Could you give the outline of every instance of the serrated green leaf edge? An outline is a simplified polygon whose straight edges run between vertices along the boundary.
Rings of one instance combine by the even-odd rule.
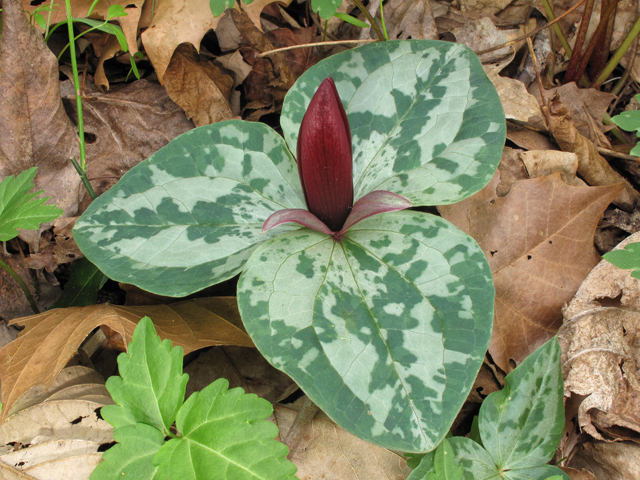
[[[134,284],[150,292],[177,297],[187,295],[237,275],[257,245],[281,232],[295,230],[298,226],[287,225],[261,235],[260,231],[265,220],[276,211],[287,208],[305,208],[295,160],[288,151],[282,138],[265,124],[231,120],[194,129],[182,135],[125,174],[117,184],[94,201],[76,223],[73,231],[74,239],[87,258],[113,280]]]
[[[464,45],[430,40],[403,40],[369,44],[329,57],[306,71],[289,91],[284,101],[281,123],[287,144],[295,156],[299,127],[310,100],[321,81],[330,75],[334,80],[350,123],[353,143],[355,200],[374,190],[386,190],[408,197],[416,206],[450,204],[466,198],[484,187],[490,180],[499,162],[506,136],[505,116],[499,97],[476,55]]]
[[[135,424],[114,429],[114,440],[118,443],[104,453],[103,460],[92,472],[90,480],[119,480],[123,479],[144,480],[163,480],[156,476],[158,468],[151,462],[164,443],[164,434],[155,428],[142,423]]]
[[[36,198],[45,191],[40,191],[28,193],[34,186],[33,181],[37,173],[37,167],[32,167],[15,177],[11,175],[4,178],[0,184],[0,241],[7,241],[19,235],[17,228],[32,230],[38,229],[42,223],[53,221],[62,215],[63,210],[54,205],[43,205],[51,197]]]
[[[384,447],[411,452],[424,452],[434,449],[446,434],[473,383],[489,342],[493,315],[494,288],[486,258],[474,240],[442,219],[425,213],[404,211],[378,215],[365,220],[352,228],[340,243],[335,243],[331,237],[306,229],[284,234],[261,245],[248,262],[238,284],[238,304],[246,329],[261,352],[272,364],[292,377],[311,399],[341,427],[359,437]]]
[[[492,457],[499,469],[518,469],[540,466],[550,461],[562,436],[564,425],[563,383],[560,362],[561,351],[557,338],[554,337],[530,355],[513,371],[505,379],[505,385],[503,389],[488,396],[481,406],[479,417],[479,427],[483,446]]]
[[[168,479],[185,480],[201,478],[196,474],[203,471],[216,472],[216,478],[233,479],[295,480],[296,466],[285,458],[288,452],[287,446],[274,440],[278,432],[277,426],[265,420],[274,411],[271,403],[252,394],[245,394],[241,388],[228,389],[228,380],[218,379],[203,390],[192,395],[181,408],[176,419],[176,427],[182,436],[169,440],[160,450],[154,460],[154,465],[165,464]]]
[[[134,416],[136,422],[152,426],[162,432],[168,432],[184,399],[188,375],[182,373],[183,351],[179,346],[172,348],[170,340],[161,341],[155,330],[151,319],[144,317],[139,322],[134,331],[132,340],[128,346],[128,353],[122,353],[118,356],[119,376],[112,376],[106,381],[106,386],[116,404],[128,412],[118,416],[118,418]]]

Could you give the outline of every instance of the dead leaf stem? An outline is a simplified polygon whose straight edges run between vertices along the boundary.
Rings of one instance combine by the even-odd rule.
[[[358,40],[346,40],[332,41],[320,42],[297,45],[290,46],[276,49],[261,53],[256,55],[257,58],[260,58],[285,51],[302,48],[316,47],[320,46],[333,45],[345,44],[364,43],[371,43],[378,42],[378,40],[372,39],[362,39]]]
[[[284,443],[289,447],[289,453],[287,456],[288,460],[292,458],[298,448],[299,444],[305,433],[319,409],[317,405],[312,400],[305,396],[302,406],[290,428]]]
[[[352,0],[356,7],[360,10],[371,25],[378,38],[376,39],[379,41],[384,41],[385,37],[378,24],[367,9],[360,0]]]

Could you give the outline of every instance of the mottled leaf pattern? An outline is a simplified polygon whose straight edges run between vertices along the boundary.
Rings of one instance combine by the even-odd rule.
[[[239,306],[246,328],[265,357],[292,377],[319,406],[342,427],[359,437],[388,448],[417,452],[431,450],[442,440],[470,390],[488,344],[492,325],[494,291],[486,259],[473,239],[440,218],[417,212],[394,212],[367,218],[349,230],[340,243],[327,235],[306,229],[284,234],[262,244],[250,259],[239,281],[238,294]]]
[[[94,201],[74,226],[74,238],[87,257],[112,279],[136,285],[148,291],[169,296],[184,296],[237,275],[257,244],[287,229],[300,228],[286,226],[273,233],[259,234],[263,223],[275,211],[285,208],[305,208],[295,161],[278,135],[266,125],[239,121],[227,121],[195,129],[184,134],[127,173],[114,187]]]
[[[561,350],[557,338],[553,338],[525,359],[514,371],[507,375],[504,389],[488,395],[481,407],[479,417],[479,431],[484,447],[468,438],[456,437],[450,439],[457,460],[464,469],[464,480],[506,479],[511,480],[541,480],[557,474],[566,480],[570,478],[558,468],[547,464],[551,459],[561,438],[564,426],[563,384],[560,363]]]
[[[440,205],[454,203],[478,191],[490,181],[499,161],[506,134],[505,117],[499,98],[492,83],[486,76],[476,55],[464,45],[426,40],[384,42],[368,45],[332,56],[306,71],[289,91],[285,99],[281,122],[288,145],[295,155],[298,132],[306,109],[319,84],[329,75],[333,78],[349,119],[353,145],[355,199],[375,190],[386,190],[405,196],[417,205]]]

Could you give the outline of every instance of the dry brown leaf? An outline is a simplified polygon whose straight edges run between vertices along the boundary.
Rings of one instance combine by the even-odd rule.
[[[496,189],[496,194],[500,197],[506,196],[516,181],[521,180],[528,179],[529,177],[525,166],[520,158],[521,150],[513,149],[504,146],[502,156],[498,167],[500,174],[500,181]]]
[[[527,150],[552,150],[555,148],[548,137],[537,132],[526,128],[517,128],[508,122],[507,138],[518,146]]]
[[[564,152],[553,150],[533,150],[520,153],[520,157],[526,167],[530,177],[535,178],[545,177],[554,173],[560,173],[563,181],[568,185],[585,187],[587,185],[581,180],[576,177],[578,165],[577,155],[570,152]]]
[[[88,90],[83,100],[84,126],[87,137],[87,173],[97,194],[101,194],[118,181],[123,174],[167,144],[175,137],[193,128],[192,122],[187,120],[183,110],[169,98],[164,87],[143,80],[139,80],[120,88],[115,88],[106,94],[95,90]],[[64,101],[69,111],[75,113],[75,100],[70,96],[65,96]],[[71,82],[63,82],[63,93],[68,94],[71,87]],[[81,210],[88,206],[90,200],[86,194]]]
[[[194,56],[190,45],[182,45],[177,48],[167,69],[164,78],[166,91],[170,98],[184,110],[188,119],[192,119],[197,127],[233,118],[233,114],[228,101],[233,83],[233,78],[221,72],[219,68],[208,61],[199,60]]]
[[[0,463],[6,464],[39,480],[53,480],[88,479],[95,466],[102,460],[102,454],[97,452],[101,445],[101,443],[84,440],[65,440],[52,441],[35,445],[31,447],[19,450],[0,457]]]
[[[636,480],[640,478],[640,446],[630,442],[615,443],[597,442],[585,444],[583,449],[576,454],[571,460],[569,466],[578,469],[584,469],[592,473],[599,480]]]
[[[2,0],[2,35],[0,39],[0,113],[0,179],[10,175],[16,175],[33,166],[39,167],[35,181],[36,189],[42,189],[53,199],[48,203],[56,203],[69,216],[75,214],[78,203],[78,190],[80,179],[68,158],[77,155],[76,134],[61,102],[58,75],[58,61],[44,42],[41,34],[30,25],[19,0]]]
[[[623,187],[617,185],[606,187],[572,187],[565,184],[558,173],[545,178],[517,181],[506,197],[498,197],[495,191],[500,179],[497,172],[489,185],[475,195],[457,204],[438,208],[442,216],[476,239],[487,257],[493,273],[496,290],[496,306],[493,333],[489,350],[496,364],[506,372],[511,370],[510,359],[518,363],[555,334],[562,322],[561,307],[570,300],[599,257],[593,244],[594,232],[605,208]]]
[[[594,186],[599,185],[612,185],[623,183],[625,187],[613,202],[625,211],[632,211],[635,202],[640,199],[640,195],[627,180],[615,171],[602,156],[598,153],[594,144],[581,134],[573,124],[570,116],[566,107],[560,103],[554,101],[549,108],[550,130],[562,150],[576,153],[579,161],[578,172],[587,184]]]
[[[113,442],[113,427],[97,415],[103,404],[82,400],[60,400],[35,405],[19,412],[0,424],[0,446],[15,442],[24,445],[35,445],[49,441],[67,439],[86,440],[103,443]]]
[[[436,40],[439,38],[431,4],[428,0],[390,0],[384,7],[384,11],[385,23],[388,35],[390,39],[431,39]]]
[[[314,480],[322,478],[340,480],[370,480],[374,479],[397,480],[405,480],[411,471],[402,457],[392,452],[359,439],[328,421],[314,418],[308,428],[291,460],[298,468],[296,475],[300,480]],[[275,423],[279,426],[281,439],[286,437],[297,414],[295,410],[276,405],[274,413]]]
[[[596,90],[592,88],[579,88],[574,81],[562,86],[544,90],[544,103],[547,104],[553,99],[565,106],[571,118],[573,124],[582,135],[592,141],[598,146],[611,149],[611,145],[604,133],[611,128],[603,125],[602,120],[615,96],[609,93]],[[540,97],[540,90],[536,83],[530,90],[541,105],[543,102]]]
[[[240,52],[238,51],[233,52],[235,53],[222,56],[216,58],[214,62],[224,68],[230,75],[233,79],[234,82],[229,99],[229,104],[231,108],[233,116],[239,116],[241,112],[241,93],[235,88],[243,83],[243,82],[252,70],[251,66],[245,62]]]
[[[190,375],[186,391],[186,399],[195,391],[201,390],[219,378],[226,378],[229,382],[229,388],[242,387],[246,393],[253,393],[273,403],[280,401],[284,393],[290,389],[295,384],[287,375],[271,366],[257,350],[244,347],[214,347],[200,355],[197,359],[184,368],[184,372]]]
[[[544,116],[536,99],[533,95],[529,94],[525,86],[521,81],[514,79],[500,76],[499,72],[503,67],[502,63],[497,66],[491,65],[485,65],[485,71],[497,90],[507,119],[525,123],[535,128],[546,130]]]
[[[460,0],[460,8],[462,12],[470,11],[494,15],[506,8],[509,4],[513,3],[509,0]]]
[[[559,466],[572,480],[598,480],[593,473],[589,472],[585,470],[577,470],[573,468],[569,467],[565,467]]]
[[[234,9],[242,9],[249,18],[256,28],[257,28],[262,32],[262,28],[260,18],[263,9],[268,5],[275,2],[278,2],[284,6],[288,6],[291,2],[291,0],[255,0],[250,3],[251,4],[245,5],[244,2],[241,6],[241,2],[236,2]]]
[[[149,27],[140,35],[146,52],[154,67],[159,81],[163,84],[165,71],[169,65],[174,51],[181,43],[191,43],[199,53],[201,40],[208,31],[216,28],[221,17],[213,17],[208,0],[174,0],[158,2],[145,2],[144,9],[148,12],[148,16],[143,13],[140,22],[140,27]],[[155,14],[151,16],[152,4],[156,7]]]
[[[212,345],[231,345],[252,347],[253,343],[244,331],[233,297],[212,297],[180,302],[175,304],[138,307],[126,307],[111,305],[97,305],[54,310],[41,314],[19,319],[12,322],[24,326],[18,338],[0,350],[0,381],[2,385],[3,420],[19,397],[35,385],[50,386],[89,333],[98,326],[104,326],[125,338],[125,346],[130,340],[137,322],[145,315],[151,317],[160,337],[170,339],[174,345],[181,346],[186,353]],[[219,316],[217,312],[222,312],[225,317]]]
[[[5,270],[0,268],[0,297],[2,300],[0,303],[0,320],[9,320],[34,314],[28,301],[19,285]],[[33,295],[35,290],[35,286],[28,269],[21,260],[19,256],[13,255],[9,257],[0,252],[0,259],[11,267],[23,280],[28,286]]]

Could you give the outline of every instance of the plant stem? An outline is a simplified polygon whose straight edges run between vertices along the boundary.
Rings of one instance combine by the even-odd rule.
[[[53,4],[54,0],[50,0],[48,15],[47,21],[46,24],[46,28],[44,34],[45,39],[49,38],[48,37],[51,19],[51,17],[53,9]]]
[[[598,88],[608,77],[611,74],[622,58],[626,53],[640,32],[640,17],[639,17],[629,33],[606,66],[602,72],[598,76],[591,85],[592,88]],[[631,64],[627,70],[629,70],[632,66]]]
[[[77,65],[73,27],[73,23],[71,13],[71,9],[70,0],[65,0],[68,30],[70,46],[69,45],[74,81],[74,91],[76,99],[80,154],[80,165],[83,171],[86,171],[86,156],[82,107],[82,102],[80,94],[78,69]]]
[[[602,35],[598,40],[598,46],[595,50],[590,60],[590,78],[595,78],[603,69],[609,57],[611,41],[613,33],[615,19],[616,13],[615,9],[608,18],[607,21],[607,26],[604,33]],[[603,15],[606,10],[605,4],[608,7],[610,0],[606,0],[601,2],[601,11]]]
[[[40,312],[27,286],[18,274],[7,264],[0,259],[0,267],[4,269],[19,285],[23,291],[35,315],[40,313]]]
[[[261,53],[256,55],[256,58],[260,58],[264,57],[285,51],[294,49],[316,47],[321,47],[331,45],[349,44],[362,43],[371,43],[376,42],[379,40],[369,39],[363,39],[361,40],[342,40],[336,41],[318,42],[306,44],[303,44],[280,48]]]
[[[573,55],[572,55],[564,77],[564,83],[568,83],[577,80],[578,77],[576,76],[579,58],[580,58],[579,53],[582,51],[582,47],[587,34],[587,30],[592,13],[594,4],[594,0],[587,0],[578,32],[574,46],[574,51],[579,54]]]
[[[384,1],[380,0],[380,10],[381,24],[384,36],[386,41],[388,41],[389,40],[388,35],[386,29],[384,18],[383,6],[383,2]]]
[[[92,200],[96,200],[97,196],[90,183],[86,175],[86,173],[80,166],[77,162],[75,158],[71,157],[70,160],[76,170],[82,181],[86,189]]]
[[[284,442],[289,448],[289,453],[286,458],[291,459],[295,453],[309,425],[312,421],[319,409],[319,408],[312,400],[305,396],[300,410],[291,426]]]
[[[360,10],[371,25],[378,38],[378,41],[382,41],[385,37],[380,28],[375,20],[371,15],[367,9],[360,0],[353,0],[354,3],[359,10]]]
[[[553,23],[554,29],[568,57],[570,57],[572,53],[572,50],[567,41],[560,27],[557,23]],[[543,5],[548,18],[550,22],[555,21],[555,15],[550,5],[548,0],[542,0]]]

